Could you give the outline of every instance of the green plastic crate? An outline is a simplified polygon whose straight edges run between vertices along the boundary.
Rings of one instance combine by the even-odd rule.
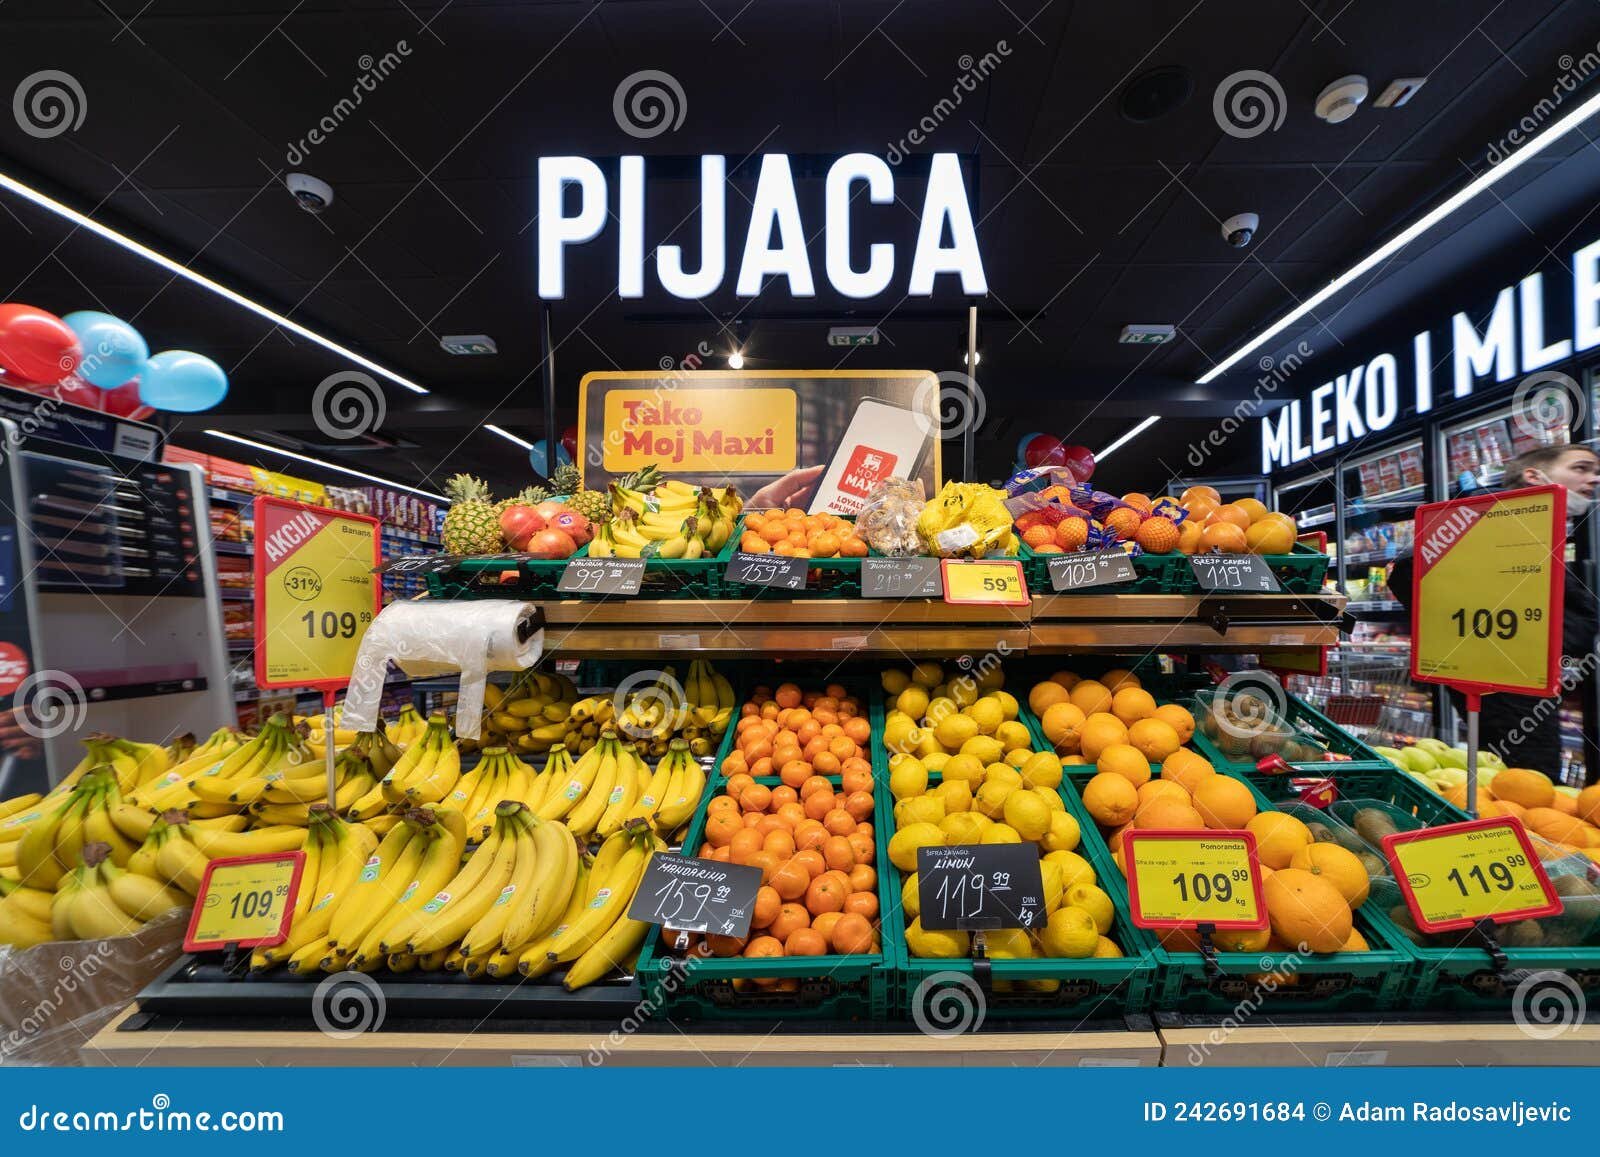
[[[436,599],[493,599],[540,600],[573,599],[596,600],[613,596],[558,592],[558,585],[569,559],[551,560],[534,559],[518,555],[463,558],[450,571],[426,575],[430,596]],[[716,555],[697,559],[648,558],[638,597],[662,599],[717,598],[714,581],[732,554],[732,539]],[[572,558],[588,557],[587,543]]]
[[[1356,912],[1355,924],[1373,950],[1364,953],[1302,958],[1293,953],[1216,953],[1219,976],[1208,976],[1200,953],[1174,951],[1157,945],[1153,949],[1158,966],[1156,1009],[1183,1013],[1231,1015],[1241,1010],[1317,1014],[1385,1010],[1404,1006],[1411,994],[1415,962],[1399,930],[1370,901]],[[1092,766],[1066,768],[1062,792],[1084,831],[1084,845],[1109,861],[1110,853],[1095,821],[1083,805],[1079,791],[1098,771]],[[1259,976],[1290,972],[1298,978],[1293,984],[1262,981]],[[1271,809],[1272,803],[1253,789],[1259,809]]]
[[[889,813],[886,804],[887,792],[881,788],[874,792],[874,824],[880,838],[876,839],[881,953],[749,960],[742,957],[697,959],[689,966],[666,951],[660,927],[651,928],[640,954],[636,971],[645,994],[674,1022],[759,1020],[767,1018],[834,1022],[887,1020],[891,1006],[894,962],[899,958],[883,916],[888,906],[886,883],[890,866],[887,855]],[[717,773],[683,840],[684,853],[691,855],[701,846],[709,801],[720,793],[728,780]],[[736,991],[734,981],[754,979],[798,979],[799,991],[790,993],[766,990]],[[759,778],[756,782],[776,787],[782,780],[774,776]],[[828,777],[837,788],[839,777]]]
[[[1327,764],[1326,775],[1336,783],[1337,795],[1330,809],[1337,818],[1350,823],[1349,812],[1367,800],[1410,817],[1415,821],[1401,829],[1459,822],[1469,819],[1467,814],[1404,772],[1390,768],[1369,769],[1347,764]],[[1251,771],[1242,777],[1261,794],[1274,802],[1296,799],[1291,776]],[[1319,765],[1313,774],[1323,773]]]
[[[1079,1024],[1149,1010],[1154,991],[1157,958],[1153,941],[1127,919],[1127,900],[1114,864],[1086,855],[1095,869],[1098,883],[1109,895],[1116,910],[1112,936],[1125,953],[1121,958],[1039,958],[989,961],[988,971],[992,981],[1013,986],[1027,980],[1049,980],[1058,984],[1054,992],[983,990],[973,959],[912,958],[904,940],[905,917],[900,900],[905,877],[891,865],[894,886],[890,890],[885,926],[897,930],[900,961],[896,1005],[901,1015],[937,1030],[951,1029],[950,1012],[964,1016],[974,1009],[973,985],[980,986],[985,1023],[1047,1019]],[[943,780],[935,771],[929,775],[930,788]]]
[[[1272,719],[1260,722],[1263,730],[1270,724],[1317,749],[1315,756],[1285,760],[1295,769],[1331,775],[1392,769],[1393,765],[1374,750],[1299,698],[1284,695],[1286,709],[1282,713],[1269,703]],[[1186,705],[1194,716],[1196,728],[1193,744],[1220,771],[1253,773],[1258,765],[1248,750],[1251,740],[1249,735],[1233,736],[1222,730],[1212,716],[1211,707],[1217,691],[1213,688],[1198,691]],[[1250,694],[1246,686],[1238,694]]]
[[[742,514],[731,537],[728,555],[714,577],[715,588],[720,598],[755,599],[857,599],[861,597],[861,557],[811,558],[808,562],[809,571],[806,586],[799,590],[754,586],[731,581],[725,577],[726,564],[735,552],[744,532],[746,516]],[[869,550],[869,557],[884,557],[877,552]]]
[[[1123,593],[1138,594],[1190,594],[1201,592],[1186,555],[1174,552],[1166,554],[1139,553],[1131,558],[1139,577],[1132,582],[1109,587],[1090,588],[1081,592],[1061,592],[1089,594]],[[1262,556],[1285,593],[1314,594],[1321,590],[1330,564],[1330,556],[1298,542],[1290,554]],[[1024,543],[1021,548],[1025,574],[1031,591],[1044,594],[1054,593],[1048,574],[1048,554],[1040,554]]]

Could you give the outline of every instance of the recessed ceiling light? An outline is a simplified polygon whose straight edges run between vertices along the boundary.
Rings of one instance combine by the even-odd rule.
[[[1315,106],[1316,116],[1331,124],[1341,123],[1353,116],[1370,91],[1366,78],[1360,75],[1349,75],[1332,82],[1319,94]]]

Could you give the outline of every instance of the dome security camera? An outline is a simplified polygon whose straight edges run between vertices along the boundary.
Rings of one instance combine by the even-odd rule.
[[[1259,216],[1251,211],[1233,215],[1221,224],[1221,234],[1232,248],[1244,248],[1250,244],[1259,228],[1260,222]]]
[[[334,202],[334,191],[330,185],[319,179],[304,173],[290,172],[285,179],[286,186],[301,208],[313,214],[320,214]]]

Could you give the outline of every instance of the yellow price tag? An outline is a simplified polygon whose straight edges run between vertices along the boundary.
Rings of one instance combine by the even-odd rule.
[[[1124,834],[1124,859],[1131,866],[1127,876],[1132,920],[1137,926],[1159,928],[1210,925],[1218,929],[1260,929],[1268,926],[1254,837],[1249,831],[1200,833],[1176,831],[1135,830]]]
[[[959,561],[945,558],[942,562],[944,585],[944,601],[953,604],[977,604],[1026,606],[1029,602],[1020,562],[1012,560]]]
[[[1418,681],[1447,683],[1469,692],[1509,691],[1545,697],[1555,692],[1559,675],[1562,561],[1565,539],[1565,492],[1553,486],[1492,494],[1421,506],[1416,513],[1412,675]]]
[[[1418,929],[1430,933],[1470,927],[1484,920],[1502,923],[1557,914],[1563,908],[1520,822],[1510,816],[1477,820],[1390,835],[1384,838],[1384,850]]]
[[[255,502],[256,680],[260,687],[307,687],[329,690],[347,685],[360,643],[378,608],[379,522],[368,516],[339,512],[261,496]]]
[[[306,854],[296,851],[266,855],[217,859],[210,862],[195,903],[184,947],[187,952],[211,950],[234,946],[244,948],[274,946],[286,938],[301,880]]]

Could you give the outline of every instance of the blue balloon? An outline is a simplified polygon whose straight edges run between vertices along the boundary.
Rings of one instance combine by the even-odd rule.
[[[537,473],[548,476],[551,471],[549,460],[548,445],[546,440],[542,439],[529,448],[529,456],[530,464]],[[572,458],[564,446],[558,444],[556,466],[572,463]]]
[[[140,379],[139,392],[141,401],[159,410],[178,412],[197,412],[207,410],[221,402],[228,392],[228,380],[222,368],[209,358],[191,351],[171,350],[159,353],[149,358]]]
[[[111,315],[95,311],[78,311],[65,316],[62,320],[78,336],[84,355],[76,372],[85,381],[103,390],[113,390],[141,374],[149,356],[148,346],[142,336],[129,324]]]

